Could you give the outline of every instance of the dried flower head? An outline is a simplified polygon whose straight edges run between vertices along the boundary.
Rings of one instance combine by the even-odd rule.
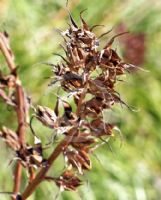
[[[119,103],[128,107],[122,100],[115,87],[119,77],[127,72],[131,66],[130,64],[123,62],[116,52],[112,47],[115,38],[125,33],[120,33],[111,38],[101,50],[100,43],[100,38],[111,31],[107,32],[98,37],[94,34],[93,30],[96,26],[90,27],[83,18],[80,12],[81,27],[79,27],[69,12],[70,23],[68,29],[64,31],[59,31],[64,40],[62,47],[65,53],[65,57],[56,53],[62,60],[59,64],[45,63],[51,66],[54,74],[54,78],[49,85],[59,82],[62,90],[68,96],[72,97],[75,105],[75,110],[67,99],[57,96],[56,104],[54,109],[44,106],[37,106],[34,114],[31,118],[30,123],[34,117],[45,126],[53,130],[56,135],[62,135],[61,140],[54,150],[49,158],[45,159],[43,156],[44,149],[38,136],[38,132],[36,135],[31,125],[31,129],[36,140],[34,145],[29,145],[24,138],[24,134],[28,123],[26,118],[30,105],[28,102],[28,98],[24,92],[17,74],[16,68],[13,62],[13,55],[9,46],[8,35],[0,33],[0,49],[7,59],[7,62],[11,72],[9,75],[5,76],[0,73],[0,95],[6,103],[14,107],[17,113],[18,123],[18,130],[15,132],[5,127],[0,131],[0,135],[4,140],[16,153],[18,160],[18,170],[21,169],[22,166],[27,169],[30,175],[29,180],[30,184],[26,188],[22,195],[15,198],[26,199],[32,193],[42,180],[53,180],[61,190],[71,190],[76,191],[78,186],[82,183],[77,174],[83,175],[86,170],[91,170],[92,166],[90,155],[100,144],[105,143],[111,136],[115,125],[104,121],[103,112],[106,109],[111,109],[114,104]],[[51,166],[54,161],[61,153],[64,157],[65,167],[65,171],[57,178],[48,177],[46,175]],[[35,177],[33,169],[41,169]],[[13,95],[6,94],[11,88],[13,91]],[[16,189],[19,183],[20,177],[16,179]],[[18,194],[19,188],[13,191]],[[21,174],[19,170],[16,174]],[[59,111],[63,109],[63,113]]]
[[[121,99],[119,94],[115,89],[115,85],[119,76],[123,75],[127,71],[131,64],[124,63],[117,53],[112,47],[112,45],[116,37],[123,35],[125,33],[121,33],[113,37],[105,44],[103,49],[100,49],[99,40],[102,36],[106,34],[102,34],[99,38],[92,32],[93,28],[90,28],[83,18],[81,12],[80,19],[82,24],[81,28],[77,25],[69,13],[70,22],[69,27],[66,31],[59,31],[64,40],[63,49],[65,52],[66,57],[56,54],[62,58],[62,62],[56,65],[47,63],[52,66],[52,70],[55,74],[54,79],[50,84],[51,85],[60,82],[61,88],[70,96],[72,96],[76,105],[76,111],[73,112],[71,105],[67,102],[63,100],[64,114],[59,117],[59,102],[61,98],[58,98],[54,111],[51,111],[54,118],[50,117],[44,121],[44,117],[47,110],[46,108],[37,118],[46,126],[59,130],[63,127],[68,127],[64,133],[67,136],[71,136],[74,131],[73,137],[67,147],[63,149],[63,153],[68,169],[78,171],[79,174],[83,174],[84,170],[90,170],[91,168],[90,154],[96,145],[97,146],[101,142],[109,138],[112,134],[113,129],[116,125],[105,122],[102,113],[104,109],[110,109],[116,103],[126,105]],[[57,182],[59,186],[67,189],[71,188],[67,184],[68,178],[65,173]],[[70,174],[71,177],[75,175]]]

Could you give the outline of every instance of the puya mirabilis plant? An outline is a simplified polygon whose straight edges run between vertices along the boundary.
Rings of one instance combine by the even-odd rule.
[[[69,28],[65,31],[59,31],[64,40],[63,48],[65,53],[65,57],[61,55],[62,62],[58,64],[44,63],[50,65],[54,74],[54,78],[49,85],[59,82],[60,86],[64,93],[73,98],[76,107],[75,111],[67,100],[57,96],[56,104],[54,109],[44,106],[36,106],[34,115],[36,119],[56,133],[58,138],[61,133],[60,141],[48,158],[44,158],[43,153],[45,149],[42,145],[37,132],[36,135],[31,125],[31,130],[34,134],[35,142],[34,146],[28,144],[25,138],[26,128],[30,124],[27,120],[28,111],[30,107],[30,103],[17,74],[17,69],[14,63],[13,54],[9,46],[8,35],[5,33],[0,33],[0,49],[5,58],[11,73],[7,75],[0,73],[0,96],[6,103],[14,107],[17,114],[18,127],[16,131],[11,130],[5,126],[1,128],[0,136],[6,143],[10,147],[15,151],[17,162],[17,166],[14,174],[15,180],[14,191],[9,193],[13,199],[18,199],[25,200],[31,195],[42,181],[53,181],[59,187],[61,191],[65,190],[74,191],[82,184],[81,178],[86,170],[90,170],[92,167],[90,156],[96,148],[110,138],[115,125],[104,121],[103,112],[106,109],[111,109],[114,104],[121,104],[126,105],[121,99],[119,94],[115,89],[115,85],[118,81],[120,76],[126,73],[133,65],[123,62],[116,52],[112,47],[115,38],[123,34],[121,33],[111,38],[101,50],[99,44],[101,37],[108,33],[108,32],[98,37],[94,34],[93,30],[96,26],[90,27],[82,17],[82,12],[80,18],[82,26],[80,27],[76,24],[71,15],[69,14],[70,21]],[[47,173],[54,162],[60,155],[64,156],[65,169],[59,177],[50,177]],[[25,168],[29,174],[29,179],[28,184],[20,195],[21,178],[22,168]],[[60,114],[60,108],[63,104],[63,114]],[[56,142],[53,139],[52,143]]]

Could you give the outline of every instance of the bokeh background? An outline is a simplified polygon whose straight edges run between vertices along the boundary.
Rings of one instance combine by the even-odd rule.
[[[84,179],[85,183],[77,193],[71,192],[65,192],[59,195],[58,199],[62,200],[75,200],[80,199],[89,200],[157,200],[161,199],[161,0],[69,0],[68,6],[77,23],[80,23],[79,18],[79,13],[84,9],[89,9],[84,13],[84,17],[91,26],[95,24],[100,24],[105,25],[94,30],[97,36],[113,27],[113,31],[109,35],[102,38],[102,43],[107,41],[110,37],[117,33],[128,30],[130,33],[116,40],[114,46],[123,58],[127,61],[140,67],[141,69],[137,68],[125,77],[126,82],[118,84],[118,90],[122,97],[128,104],[134,108],[134,112],[120,106],[116,106],[111,113],[107,113],[106,118],[115,122],[121,130],[124,140],[122,143],[118,134],[109,140],[109,145],[102,146],[96,153],[97,156],[92,156],[93,169],[85,175]],[[61,53],[62,51],[59,45],[63,41],[55,29],[66,29],[68,20],[68,13],[65,7],[65,0],[0,0],[0,31],[6,30],[10,36],[12,48],[15,54],[16,62],[19,67],[19,73],[25,88],[34,105],[38,104],[53,107],[55,101],[54,88],[48,88],[49,78],[52,74],[49,68],[40,64],[41,62],[48,61],[55,63],[59,62],[59,58],[52,55],[53,52]],[[0,140],[0,191],[11,191],[13,178],[12,173],[14,163],[9,166],[9,161],[13,158],[14,154]],[[44,199],[53,200],[59,191],[53,183],[43,182],[29,200],[42,200]],[[4,125],[15,128],[15,114],[0,101],[0,127]],[[42,127],[40,123],[34,122],[35,129],[43,141],[50,136],[51,131]],[[61,157],[49,172],[55,176],[60,173],[63,168]],[[0,54],[0,66],[1,70],[6,71],[6,66],[4,60]],[[23,175],[22,192],[27,182],[25,171]],[[33,140],[29,129],[28,131],[28,140]],[[10,198],[1,194],[0,199],[5,200]],[[46,154],[50,154],[47,150]]]

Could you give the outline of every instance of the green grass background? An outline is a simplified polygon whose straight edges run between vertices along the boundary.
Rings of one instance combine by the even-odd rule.
[[[75,200],[79,199],[90,200],[161,200],[161,0],[69,0],[70,9],[75,19],[79,24],[79,14],[82,9],[89,8],[84,14],[85,19],[90,25],[97,24],[104,24],[106,27],[101,27],[96,30],[97,35],[122,22],[126,24],[128,28],[131,32],[144,32],[146,36],[146,45],[145,60],[142,67],[150,72],[139,71],[132,75],[127,75],[126,79],[127,83],[120,83],[118,90],[121,94],[122,98],[130,105],[140,110],[139,112],[132,112],[127,109],[116,106],[112,114],[124,137],[124,141],[122,147],[120,147],[120,140],[117,134],[109,141],[113,151],[112,153],[108,146],[101,147],[96,153],[100,163],[93,155],[92,158],[93,167],[91,171],[86,173],[84,177],[85,184],[79,188],[79,192],[65,192],[59,195],[58,199],[63,200]],[[54,52],[62,52],[59,45],[62,41],[61,37],[56,33],[55,29],[59,28],[63,30],[67,27],[68,16],[65,6],[65,0],[0,0],[0,31],[6,30],[10,36],[12,48],[15,54],[15,59],[16,63],[19,67],[19,73],[25,88],[31,98],[34,105],[40,104],[53,107],[55,102],[54,89],[48,87],[49,79],[46,78],[52,76],[49,68],[38,64],[43,61],[50,61],[56,63],[60,60],[51,54]],[[0,140],[0,191],[11,191],[13,182],[12,172],[14,164],[10,166],[8,164],[14,155]],[[43,182],[29,199],[32,200],[54,199],[58,192],[57,188],[53,183]],[[15,120],[16,116],[0,101],[0,126],[4,125],[15,128]],[[51,131],[41,126],[41,124],[35,121],[33,125],[43,141],[50,136]],[[60,173],[63,168],[61,157],[50,170],[50,174],[55,176]],[[0,68],[6,72],[6,65],[0,54]],[[24,171],[23,175],[22,192],[27,182],[26,175]],[[10,198],[1,194],[0,199],[5,200]],[[28,129],[28,139],[32,141],[32,137]],[[120,46],[119,40],[116,40],[115,45]],[[104,41],[109,38],[105,36]],[[50,149],[46,154],[50,154]]]

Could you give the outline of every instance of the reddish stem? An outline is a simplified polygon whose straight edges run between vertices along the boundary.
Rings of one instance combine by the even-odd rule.
[[[20,189],[21,183],[21,178],[22,170],[22,166],[20,162],[18,162],[15,169],[14,176],[14,183],[13,192],[18,193]],[[12,197],[12,199],[16,199],[14,198]]]

